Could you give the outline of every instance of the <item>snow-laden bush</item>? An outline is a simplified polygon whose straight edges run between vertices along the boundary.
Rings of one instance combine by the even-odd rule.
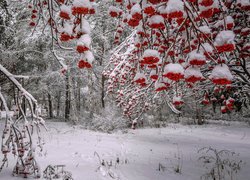
[[[87,112],[86,111],[80,120],[79,119],[80,122],[79,123],[83,125],[86,128],[91,130],[105,132],[110,133],[117,130],[121,130],[127,128],[128,126],[128,121],[122,117],[116,108],[109,106],[107,106],[103,111],[102,113],[98,114],[95,113],[91,116],[93,117],[89,117]]]
[[[202,161],[204,166],[208,172],[201,176],[201,180],[206,180],[210,179],[217,180],[225,180],[230,179],[232,180],[237,179],[237,174],[241,169],[243,162],[243,161],[238,158],[239,154],[236,153],[228,150],[222,149],[224,150],[218,150],[214,148],[210,147],[204,147],[199,150],[198,153],[202,153],[202,156],[199,157],[199,161]]]

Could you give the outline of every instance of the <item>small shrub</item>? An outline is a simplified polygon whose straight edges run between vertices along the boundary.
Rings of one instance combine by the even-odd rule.
[[[228,150],[218,150],[214,148],[210,147],[205,147],[198,150],[198,153],[202,153],[202,156],[199,157],[199,160],[202,161],[205,168],[208,169],[208,172],[201,176],[201,180],[210,180],[208,179],[217,180],[236,180],[236,174],[240,171],[242,162],[242,160],[236,160],[239,155],[234,152],[232,152]]]

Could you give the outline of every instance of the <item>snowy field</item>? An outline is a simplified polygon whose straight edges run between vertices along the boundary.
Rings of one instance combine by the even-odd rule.
[[[246,124],[222,125],[186,126],[175,124],[171,124],[165,128],[152,129],[144,128],[146,129],[128,130],[127,134],[120,131],[113,134],[107,134],[85,130],[62,123],[56,122],[46,122],[49,130],[44,136],[46,142],[43,153],[36,153],[43,171],[49,165],[57,165],[61,164],[66,165],[65,170],[72,172],[74,180],[95,180],[110,179],[133,180],[199,180],[202,175],[207,172],[202,162],[197,159],[202,155],[196,152],[201,148],[210,146],[219,150],[226,149],[238,153],[237,160],[243,160],[240,171],[237,175],[238,180],[250,180],[250,128]],[[9,166],[0,173],[0,180],[17,179],[11,176],[14,159],[10,158]],[[98,157],[95,153],[99,154],[101,160],[108,162],[112,161],[112,166],[108,167],[101,166]],[[175,172],[179,164],[181,173]],[[119,164],[115,162],[119,157]],[[0,130],[2,133],[2,122]],[[0,155],[1,160],[3,155]]]

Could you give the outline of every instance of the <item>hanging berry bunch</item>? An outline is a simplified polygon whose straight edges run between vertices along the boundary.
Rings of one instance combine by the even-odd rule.
[[[118,106],[123,108],[125,116],[131,119],[142,117],[142,113],[146,111],[145,102],[148,108],[157,107],[165,103],[176,113],[180,113],[177,107],[185,105],[184,100],[186,96],[190,96],[189,89],[195,89],[201,97],[205,94],[203,93],[212,87],[218,87],[225,90],[228,85],[234,86],[237,81],[244,82],[243,89],[249,89],[250,74],[246,68],[249,63],[249,37],[249,8],[250,2],[239,0],[235,1],[229,0],[224,1],[216,0],[137,0],[124,0],[122,1],[113,1],[113,4],[109,11],[110,16],[118,21],[118,28],[127,26],[131,28],[131,34],[122,42],[118,41],[122,35],[122,30],[116,40],[116,43],[119,44],[110,59],[110,65],[105,69],[104,74],[109,77],[108,84],[108,93],[116,93],[117,89],[122,90],[124,96],[119,96],[119,101]],[[235,103],[228,103],[228,96],[224,102],[226,109],[232,109]],[[207,105],[214,100],[206,95],[203,100],[203,104]]]
[[[92,15],[96,13],[96,9],[97,5],[93,0],[71,0],[67,1],[61,0],[53,1],[55,0],[46,0],[42,3],[39,3],[39,1],[33,1],[33,4],[30,4],[29,7],[32,11],[30,26],[31,26],[38,31],[41,27],[44,28],[48,27],[51,31],[52,41],[52,51],[56,58],[62,66],[61,72],[65,73],[68,69],[66,64],[64,58],[57,55],[54,49],[57,46],[62,49],[70,51],[71,47],[64,47],[68,45],[75,44],[76,51],[79,55],[78,68],[92,68],[94,60],[94,57],[91,51],[91,39],[90,35],[91,31],[90,25],[87,19]],[[42,22],[47,22],[45,24]]]

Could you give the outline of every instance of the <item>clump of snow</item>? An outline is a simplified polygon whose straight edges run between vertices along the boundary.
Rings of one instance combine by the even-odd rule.
[[[209,77],[210,79],[214,79],[223,78],[230,80],[233,80],[233,77],[227,65],[225,64],[219,64],[217,65],[216,65],[212,71],[211,75]]]
[[[164,18],[162,16],[158,15],[154,15],[152,16],[148,19],[149,25],[155,24],[164,23]]]
[[[90,1],[88,0],[74,0],[73,3],[73,7],[81,7],[90,8],[91,6]]]
[[[83,17],[82,20],[82,24],[81,22],[82,26],[81,27],[79,26],[76,27],[76,31],[79,32],[81,32],[85,34],[90,34],[91,32],[91,30],[89,22]]]
[[[134,78],[134,81],[136,81],[140,79],[146,79],[146,77],[144,73],[138,72],[137,72]]]
[[[177,95],[173,96],[173,102],[181,102],[182,101],[182,97],[180,96],[175,96]]]
[[[234,19],[230,16],[227,16],[225,19],[225,20],[227,24],[234,23]]]
[[[169,86],[170,86],[172,82],[171,81],[171,80],[165,77],[163,77],[162,82]]]
[[[193,51],[188,54],[189,58],[189,60],[194,60],[195,59],[200,60],[204,60],[205,62],[206,59],[204,55],[200,53],[197,52],[197,50],[195,50]]]
[[[248,43],[244,44],[245,45],[241,48],[245,50],[246,50],[250,49],[250,43]]]
[[[166,65],[164,69],[164,74],[171,72],[172,73],[177,73],[184,74],[184,69],[180,64],[176,63],[170,63]]]
[[[91,42],[91,36],[90,38],[89,34],[85,34],[81,36],[82,37],[78,39],[77,44],[78,45],[80,46],[81,45],[88,47],[90,46]]]
[[[234,24],[234,20],[231,16],[227,16],[225,19],[226,24],[230,24],[230,23]],[[217,27],[222,26],[224,25],[224,19],[222,20],[220,20],[214,24],[214,28],[215,27],[219,28]]]
[[[246,27],[247,28],[244,28],[240,31],[243,33],[250,31],[250,28]]]
[[[240,4],[242,6],[250,6],[250,1],[248,0],[237,0],[237,4]]]
[[[141,12],[141,8],[139,3],[135,4],[131,9],[131,13],[132,15],[138,13],[140,14]]]
[[[151,49],[147,49],[144,51],[143,58],[146,57],[150,57],[151,56],[161,58],[159,56],[159,52],[156,50]]]
[[[152,69],[150,73],[150,76],[157,75],[157,74],[155,69]]]
[[[136,28],[137,32],[137,34],[144,34],[145,32],[143,28],[142,23],[141,23],[137,26],[137,30]]]
[[[123,11],[119,8],[115,6],[110,6],[108,11],[109,13],[112,12],[116,12],[118,14],[122,12]]]
[[[157,81],[155,83],[155,89],[157,90],[162,88],[166,88],[166,86],[163,82]]]
[[[72,35],[73,31],[73,26],[70,24],[65,22],[64,26],[61,30],[61,32],[67,33],[68,35]]]
[[[199,3],[199,7],[200,11],[205,11],[212,8],[218,8],[219,7],[219,3],[218,0],[213,0],[213,4],[210,6],[204,6],[200,4]]]
[[[69,6],[67,6],[63,4],[63,5],[60,6],[61,11],[65,12],[70,15],[71,15],[71,7]]]
[[[210,34],[211,33],[211,29],[207,26],[201,26],[200,25],[199,30],[205,34]]]
[[[158,9],[158,12],[163,15],[167,14],[168,13],[166,7],[167,6],[162,5],[164,6],[160,6]]]
[[[184,73],[184,78],[186,79],[192,76],[194,76],[198,78],[202,78],[200,79],[204,78],[199,68],[190,66],[190,67],[187,68]]]
[[[117,26],[117,32],[122,32],[123,31],[123,27],[119,26],[118,28]]]
[[[222,31],[216,36],[215,41],[215,45],[221,46],[225,44],[234,44],[234,40],[235,36],[234,32],[229,30],[224,30],[226,31]]]
[[[204,43],[203,45],[202,43],[202,47],[205,49],[201,49],[209,53],[213,52],[213,47],[208,43]]]
[[[85,54],[83,55],[85,60],[86,60],[91,64],[93,64],[94,59],[94,55],[93,54],[91,51],[87,51],[83,53]]]
[[[167,3],[166,12],[169,13],[175,12],[178,11],[184,11],[184,4],[182,0],[169,0]]]
[[[213,3],[211,7],[217,8],[220,7],[219,1],[217,0],[213,0]]]

